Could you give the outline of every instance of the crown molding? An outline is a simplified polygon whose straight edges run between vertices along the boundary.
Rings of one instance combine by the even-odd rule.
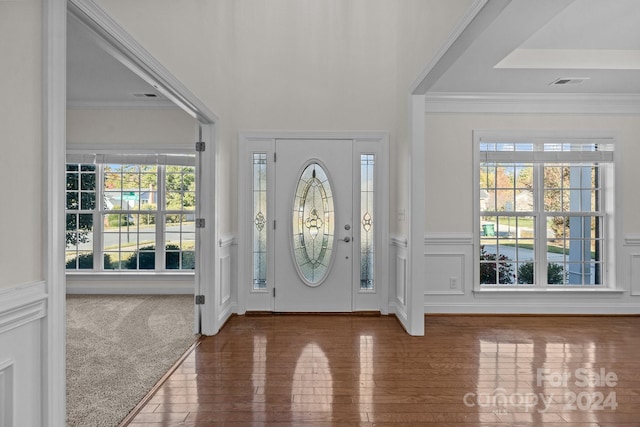
[[[145,100],[147,101],[67,101],[67,110],[89,110],[112,109],[178,109],[180,108],[169,100],[155,100],[151,101]]]
[[[640,94],[548,94],[526,93],[441,93],[433,92],[426,95],[425,106],[425,112],[432,113],[513,113],[517,114],[536,113],[577,114],[640,114]]]

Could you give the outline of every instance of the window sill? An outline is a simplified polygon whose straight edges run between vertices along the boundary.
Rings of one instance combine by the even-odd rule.
[[[628,292],[628,290],[622,289],[617,289],[598,287],[564,287],[542,288],[534,288],[493,288],[473,289],[473,294],[520,294],[524,293],[531,294],[562,294],[564,293],[569,294],[622,294]]]
[[[159,271],[161,272],[151,271],[130,272],[124,271],[70,271],[65,273],[67,277],[80,278],[89,280],[93,279],[97,280],[114,279],[131,279],[135,278],[154,279],[164,278],[168,279],[175,278],[193,278],[195,275],[194,271]]]

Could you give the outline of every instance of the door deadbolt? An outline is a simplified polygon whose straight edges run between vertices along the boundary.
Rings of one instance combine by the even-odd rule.
[[[349,229],[350,231],[351,226],[348,224],[347,223],[344,227],[344,229],[348,231]]]

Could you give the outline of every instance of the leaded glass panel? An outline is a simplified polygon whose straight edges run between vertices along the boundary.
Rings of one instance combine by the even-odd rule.
[[[360,156],[361,181],[360,186],[360,224],[361,228],[360,233],[360,290],[374,290],[374,193],[374,178],[375,156],[372,154],[364,154]]]
[[[262,290],[266,289],[267,266],[267,229],[266,225],[267,221],[267,157],[266,153],[254,153],[253,156],[253,290]]]
[[[314,162],[309,164],[302,172],[295,191],[293,209],[293,245],[294,257],[297,269],[304,282],[311,286],[316,286],[320,285],[328,273],[332,258],[334,242],[334,206],[332,189],[326,172],[320,164]]]

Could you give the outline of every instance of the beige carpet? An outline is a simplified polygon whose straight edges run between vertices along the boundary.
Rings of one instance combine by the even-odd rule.
[[[67,299],[67,427],[116,427],[198,337],[193,334],[193,296],[93,296],[81,296],[69,295]]]

